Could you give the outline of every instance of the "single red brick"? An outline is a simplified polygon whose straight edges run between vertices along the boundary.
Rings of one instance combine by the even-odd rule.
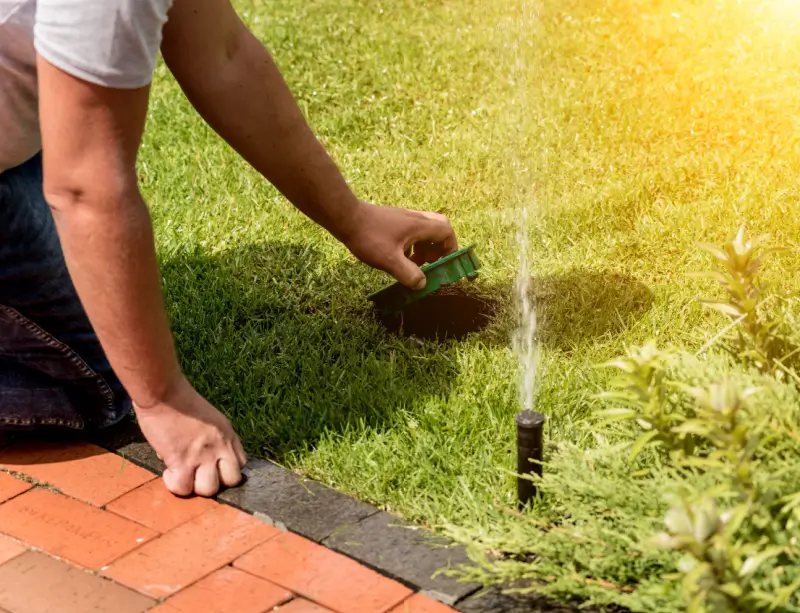
[[[384,613],[410,596],[412,592],[400,584],[384,577],[350,559],[300,537],[289,533],[283,533],[235,561],[235,566],[274,582],[340,613]]]
[[[0,535],[0,565],[25,552],[27,548],[24,544],[20,543],[15,540],[5,536]]]
[[[7,473],[0,472],[0,503],[4,502],[26,491],[32,487],[32,485]]]
[[[0,567],[0,607],[18,613],[141,613],[153,605],[152,600],[128,589],[49,557],[42,553],[31,551]]]
[[[118,516],[60,494],[38,488],[23,494],[0,506],[0,531],[31,545],[90,569],[96,570],[155,536],[155,532]]]
[[[227,565],[184,590],[179,592],[161,605],[155,608],[152,613],[196,613],[200,610],[204,613],[228,613],[232,611],[239,613],[263,613],[290,599],[292,595],[288,590]]]
[[[119,456],[87,443],[23,443],[0,450],[0,464],[7,469],[22,473],[42,482],[50,484],[68,495],[98,506],[102,506],[154,478],[154,475]]]
[[[147,483],[107,505],[106,509],[162,533],[165,533],[215,507],[217,503],[210,499],[197,497],[191,498],[180,498],[169,492],[161,479],[157,479]]]
[[[391,613],[455,613],[453,609],[422,594],[416,594],[396,607]]]
[[[274,609],[274,613],[333,613],[333,612],[321,606],[306,600],[298,598],[281,607]]]
[[[245,513],[224,505],[218,505],[202,515],[178,527],[152,542],[112,564],[106,571],[107,576],[148,595],[158,598],[170,596],[212,572],[226,565],[249,550],[280,533],[277,529]]]

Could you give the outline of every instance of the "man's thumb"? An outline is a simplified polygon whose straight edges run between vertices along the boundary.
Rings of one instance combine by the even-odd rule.
[[[412,290],[422,290],[426,285],[427,280],[424,274],[418,266],[406,257],[402,257],[394,263],[392,269],[387,271],[402,284]]]

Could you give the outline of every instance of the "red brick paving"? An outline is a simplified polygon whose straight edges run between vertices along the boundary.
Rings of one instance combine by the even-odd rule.
[[[398,583],[382,576],[352,560],[294,534],[283,533],[235,561],[235,566],[276,583],[331,609],[351,613],[385,613],[410,596],[412,591]]]
[[[324,608],[310,601],[305,600],[300,598],[293,600],[285,605],[274,610],[280,613],[333,613],[328,609]]]
[[[125,518],[139,523],[160,533],[166,533],[180,525],[199,516],[215,507],[216,503],[212,500],[198,497],[188,499],[178,498],[170,493],[160,479],[151,481],[116,500],[107,505],[106,509]]]
[[[269,582],[239,570],[226,566],[199,581],[176,595],[155,609],[153,613],[196,613],[200,611],[207,613],[262,613],[291,600],[293,595],[287,590]]]
[[[176,498],[167,492],[161,480],[117,456],[85,443],[57,445],[29,444],[0,449],[0,467],[15,473],[0,472],[0,613],[228,613],[448,613],[452,610],[325,548],[293,534],[284,533],[243,512],[209,500]],[[22,479],[22,475],[34,480],[35,485]]]
[[[245,513],[228,506],[217,505],[211,510],[179,527],[113,563],[104,571],[104,575],[145,594],[158,598],[169,596],[185,588],[214,571],[234,561],[240,556],[270,538],[280,534],[277,529]]]
[[[97,570],[138,547],[143,543],[157,535],[154,531],[108,512],[52,491],[36,488],[0,505],[0,532],[92,570]]]
[[[23,553],[27,550],[26,546],[8,537],[0,535],[0,565]]]
[[[30,489],[32,486],[31,484],[16,478],[7,473],[0,473],[0,503],[4,502]]]
[[[137,487],[155,478],[152,473],[116,455],[88,443],[66,444],[44,443],[27,443],[13,446],[0,450],[0,466],[9,470],[22,473],[53,486],[65,494],[97,506],[102,506]]]
[[[150,608],[154,602],[144,596],[41,553],[30,551],[0,566],[0,606],[12,613],[81,613],[113,611],[119,613],[140,613]]]

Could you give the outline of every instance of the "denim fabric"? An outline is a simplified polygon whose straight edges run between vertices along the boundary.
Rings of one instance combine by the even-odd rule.
[[[102,428],[118,422],[131,411],[131,401],[110,366],[79,300],[66,267],[52,215],[43,196],[41,154],[23,164],[0,174],[0,429],[25,429],[48,426],[82,429]]]

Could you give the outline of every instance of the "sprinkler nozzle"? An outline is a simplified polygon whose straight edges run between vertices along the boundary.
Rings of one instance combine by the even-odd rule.
[[[540,413],[524,409],[517,414],[515,420],[517,427],[517,471],[519,475],[517,479],[518,499],[521,507],[526,506],[537,494],[536,484],[524,475],[535,475],[542,477],[543,441],[543,426],[546,418]]]

